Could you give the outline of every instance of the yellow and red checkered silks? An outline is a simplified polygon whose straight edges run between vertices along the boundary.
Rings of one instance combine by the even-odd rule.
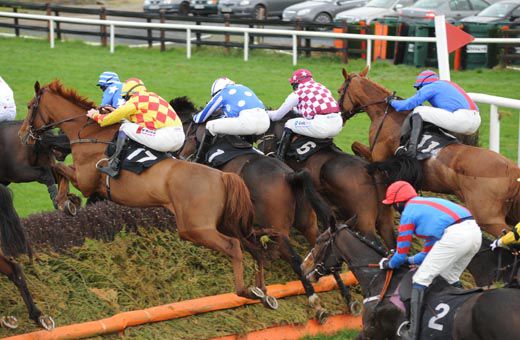
[[[181,120],[168,102],[156,94],[151,92],[140,91],[136,93],[122,106],[107,115],[99,114],[94,115],[93,119],[97,121],[101,126],[105,126],[117,123],[124,119],[126,119],[145,128],[152,129],[157,129],[165,127],[178,127],[182,126]]]

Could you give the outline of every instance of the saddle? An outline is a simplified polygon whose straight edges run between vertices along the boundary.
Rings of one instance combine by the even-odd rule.
[[[340,150],[334,144],[332,138],[322,139],[314,138],[301,135],[298,135],[297,139],[291,143],[287,152],[287,158],[295,158],[298,162],[302,162],[306,160],[311,156],[321,150],[328,148]]]
[[[225,135],[215,137],[212,145],[206,155],[206,162],[209,166],[217,168],[222,166],[228,162],[240,156],[250,154],[264,154],[252,146],[253,145],[239,136]]]

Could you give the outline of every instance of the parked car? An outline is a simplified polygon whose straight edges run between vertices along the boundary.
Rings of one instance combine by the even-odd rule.
[[[413,0],[370,0],[365,6],[345,11],[338,13],[334,19],[334,21],[338,23],[342,21],[345,21],[349,23],[357,23],[364,20],[368,24],[372,21],[390,15],[398,15],[397,10],[413,4]]]
[[[322,24],[330,24],[337,13],[346,10],[365,5],[368,0],[311,0],[287,7],[283,12],[283,21],[295,21],[297,18],[304,22],[312,22]]]
[[[219,13],[224,14],[228,13],[234,16],[252,17],[260,20],[272,16],[277,16],[281,17],[284,9],[289,6],[298,3],[303,2],[303,0],[220,0],[218,5]]]
[[[402,9],[399,14],[400,19],[405,22],[414,21],[432,20],[437,15],[445,15],[447,20],[452,21],[457,21],[463,18],[473,15],[490,6],[490,3],[484,0],[419,0],[418,2],[411,6]]]
[[[520,25],[520,0],[504,0],[496,3],[488,7],[474,16],[470,16],[465,18],[461,20],[461,22],[474,23],[514,23]]]
[[[157,12],[161,10],[172,13],[177,13],[187,15],[189,12],[190,4],[189,0],[144,0],[143,9],[146,12]]]
[[[213,15],[218,13],[218,0],[190,0],[190,13],[191,13],[199,15]]]

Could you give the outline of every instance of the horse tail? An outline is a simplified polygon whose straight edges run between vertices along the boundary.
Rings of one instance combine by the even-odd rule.
[[[286,175],[286,179],[296,193],[296,209],[298,210],[302,208],[306,200],[310,203],[317,216],[318,220],[324,229],[336,225],[336,219],[333,211],[320,194],[318,193],[313,184],[312,179],[308,171],[304,169],[297,172],[293,172]]]
[[[394,156],[385,161],[370,163],[366,167],[370,175],[374,176],[378,172],[382,173],[386,179],[386,184],[390,184],[396,181],[401,180],[406,181],[413,185],[418,190],[420,190],[422,186],[424,177],[421,163],[417,159],[404,156]]]
[[[32,259],[32,252],[28,243],[24,232],[21,225],[19,217],[14,207],[13,202],[12,195],[9,189],[5,186],[0,184],[0,242],[3,253],[8,256],[17,256],[21,254],[28,254]]]

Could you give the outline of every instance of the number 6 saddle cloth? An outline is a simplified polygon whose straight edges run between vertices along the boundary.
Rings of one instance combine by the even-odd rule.
[[[342,151],[333,144],[333,139],[329,138],[325,139],[321,139],[298,135],[298,138],[291,143],[287,152],[287,158],[295,158],[298,162],[302,162],[306,160],[311,156],[323,149],[328,148],[337,149],[338,151]]]
[[[480,288],[466,290],[452,286],[440,276],[435,278],[431,285],[427,288],[422,308],[422,314],[420,334],[419,339],[436,339],[440,340],[451,339],[453,330],[454,318],[459,307],[469,299],[484,291]],[[402,279],[390,300],[394,304],[405,313],[408,320],[410,313],[410,304],[412,285],[412,277],[415,271],[409,271]]]

